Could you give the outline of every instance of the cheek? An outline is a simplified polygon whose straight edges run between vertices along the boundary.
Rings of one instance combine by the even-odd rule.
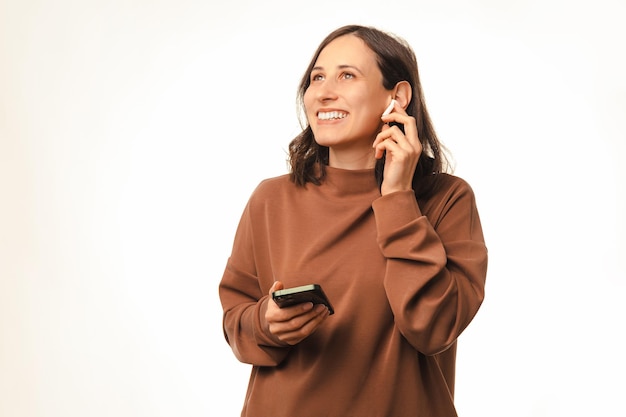
[[[312,93],[310,92],[310,88],[305,91],[305,92],[303,96],[303,103],[305,108],[305,112],[308,114],[310,108],[312,107],[313,101]]]
[[[377,125],[382,124],[381,115],[382,117],[382,110],[379,110],[380,106],[376,106],[371,100],[367,106],[362,107],[360,114],[361,114],[362,118],[361,122],[369,126]]]

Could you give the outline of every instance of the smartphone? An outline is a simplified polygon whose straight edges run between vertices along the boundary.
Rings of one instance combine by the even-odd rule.
[[[330,315],[334,314],[334,310],[331,304],[320,285],[316,284],[310,284],[308,285],[301,286],[275,291],[272,294],[272,298],[278,305],[281,308],[293,305],[307,302],[311,302],[314,304],[323,304],[328,308]]]

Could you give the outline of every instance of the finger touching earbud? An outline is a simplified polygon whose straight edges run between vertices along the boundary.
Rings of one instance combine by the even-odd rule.
[[[381,117],[389,115],[393,109],[395,105],[396,101],[395,99],[392,99],[390,103],[383,113]]]

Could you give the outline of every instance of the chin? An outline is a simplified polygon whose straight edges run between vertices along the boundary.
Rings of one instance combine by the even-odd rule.
[[[331,136],[327,134],[316,134],[314,131],[313,134],[314,139],[318,145],[323,146],[331,146],[336,143],[337,143],[337,138]]]
[[[342,142],[341,140],[333,139],[335,140],[320,138],[322,139],[318,139],[316,136],[315,140],[318,145],[326,147],[333,147],[341,144]]]

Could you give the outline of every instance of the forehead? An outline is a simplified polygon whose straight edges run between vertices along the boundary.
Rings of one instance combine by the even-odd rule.
[[[356,36],[352,35],[344,35],[330,42],[321,52],[316,61],[315,66],[318,67],[329,68],[341,65],[349,65],[356,66],[363,71],[371,68],[377,68],[377,62],[375,53],[367,46],[363,40]]]

